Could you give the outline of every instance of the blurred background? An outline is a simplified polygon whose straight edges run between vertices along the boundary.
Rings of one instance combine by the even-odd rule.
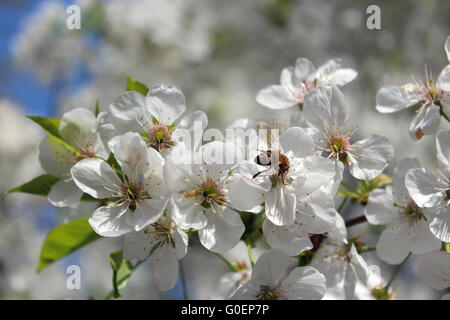
[[[232,1],[208,0],[134,0],[94,1],[2,0],[0,7],[0,299],[103,299],[112,288],[111,279],[112,273],[108,260],[109,253],[122,247],[120,239],[102,239],[50,266],[39,274],[35,273],[41,244],[48,232],[57,225],[77,217],[89,215],[93,211],[92,204],[83,204],[75,208],[53,209],[44,198],[16,194],[4,196],[4,192],[42,173],[38,160],[38,146],[45,134],[24,115],[58,116],[75,107],[93,109],[98,98],[103,111],[125,90],[126,74],[152,87],[161,83],[179,86],[187,97],[188,112],[200,109],[208,114],[210,127],[223,129],[238,118],[269,119],[276,118],[288,125],[294,109],[274,114],[256,103],[255,96],[258,90],[272,83],[278,83],[281,69],[294,63],[297,57],[308,57],[317,67],[332,58],[341,58],[344,66],[356,69],[360,73],[354,81],[342,89],[347,98],[351,123],[360,127],[356,139],[377,133],[386,135],[394,144],[396,160],[406,156],[418,156],[425,167],[433,168],[435,164],[434,138],[426,136],[419,142],[410,141],[407,130],[412,114],[411,109],[395,114],[380,114],[375,111],[375,93],[382,85],[408,83],[411,73],[423,80],[425,63],[436,77],[448,62],[443,48],[446,37],[450,34],[450,2],[433,0],[387,1],[248,0]],[[226,271],[226,265],[214,255],[197,246],[192,246],[185,262],[191,298],[221,298],[216,289]],[[417,275],[417,258],[412,258],[392,286],[400,299],[438,299],[444,293],[431,290]],[[128,299],[160,298],[181,299],[182,295],[180,283],[168,293],[158,293],[151,275],[151,267],[148,263],[136,271],[122,295]],[[69,290],[66,286],[66,267],[74,263],[81,267],[81,290]],[[366,9],[371,3],[381,7],[381,30],[367,30],[366,25]],[[81,30],[70,30],[66,27],[67,7],[73,3],[81,7]],[[375,246],[379,229],[362,226],[351,230],[351,236],[360,233],[369,246]],[[385,282],[390,276],[394,267],[384,264],[373,252],[364,254],[369,262],[380,266]],[[363,208],[356,204],[345,208],[344,215],[348,217],[361,215]]]

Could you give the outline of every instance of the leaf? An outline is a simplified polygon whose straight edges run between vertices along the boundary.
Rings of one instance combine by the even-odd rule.
[[[128,261],[123,258],[123,249],[110,253],[109,259],[111,266],[113,270],[113,289],[112,294],[115,299],[121,297],[119,290],[125,288],[132,273],[135,268],[130,261]]]
[[[382,173],[370,181],[369,182],[369,186],[371,190],[372,191],[385,185],[392,183],[393,179],[393,178],[386,174]]]
[[[18,192],[31,194],[45,196],[49,194],[51,187],[61,179],[56,177],[46,174],[37,177],[26,183],[20,186],[11,189],[6,192],[6,194],[14,193]]]
[[[50,135],[60,139],[62,140],[61,136],[59,135],[59,131],[58,131],[60,119],[58,118],[52,118],[37,116],[28,116],[26,117],[30,119],[36,123]]]
[[[132,80],[128,75],[127,77],[127,82],[126,91],[136,91],[140,93],[145,96],[146,96],[149,90],[147,86],[141,82]]]
[[[47,174],[45,174],[35,178],[28,182],[20,186],[11,189],[6,192],[6,194],[15,193],[24,193],[36,195],[41,196],[47,196],[51,189],[54,184],[61,179]],[[86,193],[83,193],[81,200],[84,201],[101,201],[93,197]]]
[[[99,99],[96,100],[95,111],[95,116],[97,117],[100,112],[99,105]]]
[[[94,232],[88,221],[89,217],[83,217],[78,219],[77,219],[56,227],[50,231],[42,245],[37,272],[39,272],[52,263],[59,260],[80,248],[100,238],[98,234]]]

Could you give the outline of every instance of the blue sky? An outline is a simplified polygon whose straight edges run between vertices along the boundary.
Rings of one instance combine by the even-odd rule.
[[[29,15],[44,1],[42,0],[21,0],[7,3],[0,3],[0,82],[0,97],[5,97],[15,102],[24,109],[27,114],[33,114],[45,116],[51,116],[55,115],[55,108],[52,104],[56,101],[54,91],[50,86],[40,83],[32,73],[22,70],[18,70],[12,67],[11,60],[12,55],[11,50],[11,45],[14,38],[20,30],[23,21]],[[61,1],[69,4],[72,1]]]

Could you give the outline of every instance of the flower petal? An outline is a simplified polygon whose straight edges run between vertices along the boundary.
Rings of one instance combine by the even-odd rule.
[[[95,232],[102,236],[107,237],[117,237],[122,235],[133,230],[133,228],[127,224],[126,219],[126,215],[130,213],[128,209],[128,205],[125,203],[121,203],[123,204],[115,205],[103,206],[94,211],[93,216],[89,219],[89,223]]]
[[[51,204],[58,207],[64,207],[71,206],[76,204],[80,201],[83,191],[79,189],[72,179],[67,181],[62,179],[52,186],[48,195],[48,199]]]
[[[378,112],[385,113],[391,113],[400,111],[419,102],[418,99],[414,97],[404,90],[399,86],[389,85],[383,87],[379,89],[376,95],[376,108]]]
[[[382,172],[393,158],[394,153],[392,145],[388,139],[383,136],[377,135],[373,135],[365,139],[358,141],[351,146],[354,151],[348,153],[350,172],[355,178],[365,180],[372,180]]]
[[[213,252],[225,252],[236,246],[245,230],[245,227],[238,213],[235,212],[225,207],[223,211],[216,213],[209,209],[206,211],[207,225],[203,229],[199,230],[199,238],[204,247]]]
[[[444,290],[450,286],[450,254],[442,251],[432,252],[426,254],[421,257],[418,270],[419,275],[428,285],[437,290]]]
[[[273,224],[269,221],[265,220],[262,227],[265,238],[268,243],[272,248],[285,250],[290,256],[295,256],[306,250],[312,249],[313,246],[308,236],[308,234],[300,225],[296,224],[288,226],[277,226]]]
[[[94,138],[95,132],[97,125],[97,120],[94,114],[90,111],[86,109],[82,108],[76,108],[64,114],[61,118],[59,125],[59,133],[62,138],[70,144],[78,149],[81,147],[86,147],[92,145]]]
[[[108,117],[109,121],[114,127],[118,134],[123,134],[130,131],[139,132],[143,132],[143,128],[141,124],[143,120],[143,109],[145,105],[145,97],[141,94],[137,92],[133,91],[129,91],[121,94],[114,104],[109,105],[108,110]]]
[[[433,134],[437,131],[440,124],[441,117],[440,112],[440,108],[435,105],[429,105],[421,108],[418,113],[413,119],[410,124],[409,129],[409,134],[412,140],[419,140],[425,135]]]
[[[436,137],[437,158],[440,168],[441,171],[445,173],[449,178],[450,176],[450,130],[443,130],[439,131]]]
[[[286,90],[283,86],[279,85],[271,85],[266,87],[259,91],[256,97],[256,101],[260,104],[270,109],[275,110],[280,110],[288,108],[298,104],[298,103],[294,98],[292,94]]]
[[[405,177],[405,183],[411,197],[420,207],[433,207],[440,203],[443,198],[443,194],[436,188],[445,188],[446,185],[425,168],[417,168],[415,169],[410,169],[407,173]]]
[[[297,79],[301,82],[304,80],[306,80],[317,71],[311,61],[306,58],[301,57],[296,60],[295,65],[295,75]]]
[[[146,100],[145,108],[149,112],[161,123],[169,125],[173,123],[185,112],[186,108],[186,101],[184,96],[180,89],[176,87],[172,86],[160,85],[150,90],[147,95]]]
[[[118,191],[122,183],[117,175],[107,162],[96,158],[89,158],[80,161],[70,170],[75,183],[81,190],[98,199],[104,199],[117,194]]]
[[[280,226],[289,225],[293,223],[295,219],[295,214],[296,198],[294,193],[289,191],[283,186],[279,186],[266,193],[265,196],[266,201],[265,204],[265,216],[274,224]]]
[[[154,275],[156,283],[157,289],[162,291],[166,291],[174,287],[178,280],[178,276],[179,264],[175,252],[173,248],[166,244],[157,249],[154,253],[152,262]]]
[[[315,268],[307,266],[308,267],[298,267],[294,269],[282,283],[280,287],[280,291],[284,297],[290,300],[317,300],[322,298],[326,291],[326,280],[323,274],[319,273]]]
[[[39,160],[42,168],[48,173],[54,176],[59,177],[68,178],[70,169],[77,161],[76,157],[73,152],[66,147],[62,142],[55,138],[49,136],[40,143],[39,150]]]
[[[292,151],[295,157],[303,157],[313,155],[315,152],[315,146],[312,138],[303,128],[297,127],[291,127],[283,132],[279,139],[282,150],[285,153]]]

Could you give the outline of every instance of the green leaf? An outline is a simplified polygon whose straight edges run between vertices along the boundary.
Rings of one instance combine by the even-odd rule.
[[[39,125],[50,135],[60,139],[62,140],[61,136],[59,135],[59,131],[58,131],[60,119],[58,118],[50,118],[38,116],[28,116],[26,117],[30,119]]]
[[[382,173],[375,178],[369,181],[369,186],[371,191],[372,191],[385,185],[392,183],[393,179],[393,178],[386,174]]]
[[[84,217],[69,222],[65,224],[56,227],[50,231],[42,245],[37,272],[39,272],[52,263],[59,260],[78,249],[100,238],[98,234],[94,232],[88,221],[89,217]]]
[[[18,192],[23,193],[33,194],[35,195],[46,196],[49,192],[51,188],[54,184],[61,179],[56,177],[46,174],[37,177],[26,183],[20,186],[11,189],[6,192],[6,194],[14,193]]]
[[[132,80],[128,75],[127,77],[127,82],[126,91],[136,91],[140,93],[145,96],[146,96],[149,90],[147,86],[141,82]]]
[[[47,196],[50,191],[51,187],[61,179],[47,174],[45,174],[35,178],[28,182],[20,186],[11,189],[6,192],[6,194],[15,193],[24,193],[36,195],[41,196]],[[98,199],[94,198],[88,194],[84,193],[81,198],[82,201],[101,201]]]
[[[128,261],[123,258],[123,249],[110,253],[109,259],[111,266],[113,270],[113,289],[112,294],[115,299],[121,297],[119,290],[125,288],[132,273],[135,268],[130,261]]]
[[[100,112],[99,105],[99,99],[96,100],[95,111],[95,116],[97,117]]]

